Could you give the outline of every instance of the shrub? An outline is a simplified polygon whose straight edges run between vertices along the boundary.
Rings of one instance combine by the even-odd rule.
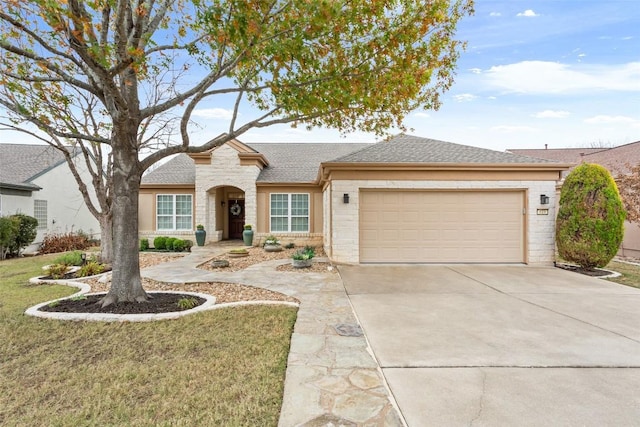
[[[173,243],[172,247],[174,251],[179,252],[181,252],[185,250],[185,241],[180,239],[176,239]]]
[[[165,244],[165,248],[170,251],[174,250],[173,245],[178,239],[173,237],[168,237]]]
[[[284,246],[287,249],[293,249],[295,246],[296,245],[292,242],[288,243]]]
[[[89,248],[91,244],[86,234],[67,233],[63,234],[49,234],[44,237],[42,244],[39,250],[41,254],[56,253],[77,250],[83,250]]]
[[[183,239],[185,250],[189,252],[190,252],[193,245],[193,241],[189,240],[190,239],[185,239],[184,241]]]
[[[199,300],[194,297],[183,297],[185,298],[180,298],[177,302],[177,306],[182,310],[192,309],[193,308],[199,305]]]
[[[6,216],[7,217],[0,217],[0,260],[4,259],[11,253],[11,249],[14,245],[15,239],[19,231],[19,220],[18,218]]]
[[[304,249],[297,250],[297,251],[292,254],[292,259],[297,260],[308,260],[312,259],[315,255],[315,250],[313,247],[309,246],[305,246]]]
[[[22,249],[30,245],[35,239],[37,235],[37,230],[38,222],[36,218],[22,214],[16,214],[12,217],[18,218],[20,222],[18,233],[17,233],[12,251],[18,255]]]
[[[74,251],[72,252],[63,254],[55,259],[53,263],[59,264],[63,264],[69,266],[79,266],[83,264],[82,256],[82,252],[78,251]]]
[[[102,273],[104,270],[104,265],[94,261],[89,261],[80,268],[76,274],[78,277],[82,277],[93,276]]]
[[[574,262],[586,269],[605,266],[617,253],[624,234],[623,224],[626,214],[616,184],[607,169],[598,165],[584,163],[573,170],[566,178],[561,191],[560,206],[557,218],[556,241],[560,256],[569,261]]]
[[[167,237],[163,236],[159,236],[159,237],[154,238],[154,248],[157,250],[162,250],[166,249],[166,245]]]
[[[145,251],[149,249],[149,242],[147,238],[145,238],[140,240],[140,244],[139,249],[141,251]]]
[[[66,273],[68,269],[68,266],[64,264],[52,264],[47,268],[46,272],[48,276],[55,280],[63,278]]]

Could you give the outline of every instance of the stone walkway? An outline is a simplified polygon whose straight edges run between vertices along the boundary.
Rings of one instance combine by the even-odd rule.
[[[339,275],[323,273],[296,273],[276,271],[276,267],[288,261],[280,260],[265,262],[237,272],[220,273],[197,269],[196,266],[228,250],[225,245],[211,245],[204,247],[194,247],[192,254],[178,260],[144,269],[142,275],[154,280],[181,283],[213,281],[245,284],[280,292],[297,298],[300,302],[297,319],[292,337],[285,382],[284,398],[278,427],[363,426],[404,426],[396,409],[392,404],[377,363],[371,355],[367,342],[359,327]]]

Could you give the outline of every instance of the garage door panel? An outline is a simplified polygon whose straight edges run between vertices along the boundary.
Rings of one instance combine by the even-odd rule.
[[[524,195],[522,191],[503,192],[481,191],[363,191],[360,196],[360,258],[361,262],[524,262],[524,220],[522,214]]]

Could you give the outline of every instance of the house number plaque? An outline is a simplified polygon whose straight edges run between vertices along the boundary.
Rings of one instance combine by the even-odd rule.
[[[549,209],[537,209],[537,215],[548,215],[549,213]]]

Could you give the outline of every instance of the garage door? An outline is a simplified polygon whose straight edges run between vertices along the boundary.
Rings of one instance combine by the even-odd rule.
[[[453,263],[458,262],[481,263],[524,263],[524,218],[523,214],[524,192],[520,191],[503,192],[485,191],[361,191],[360,196],[360,262],[388,262]]]

